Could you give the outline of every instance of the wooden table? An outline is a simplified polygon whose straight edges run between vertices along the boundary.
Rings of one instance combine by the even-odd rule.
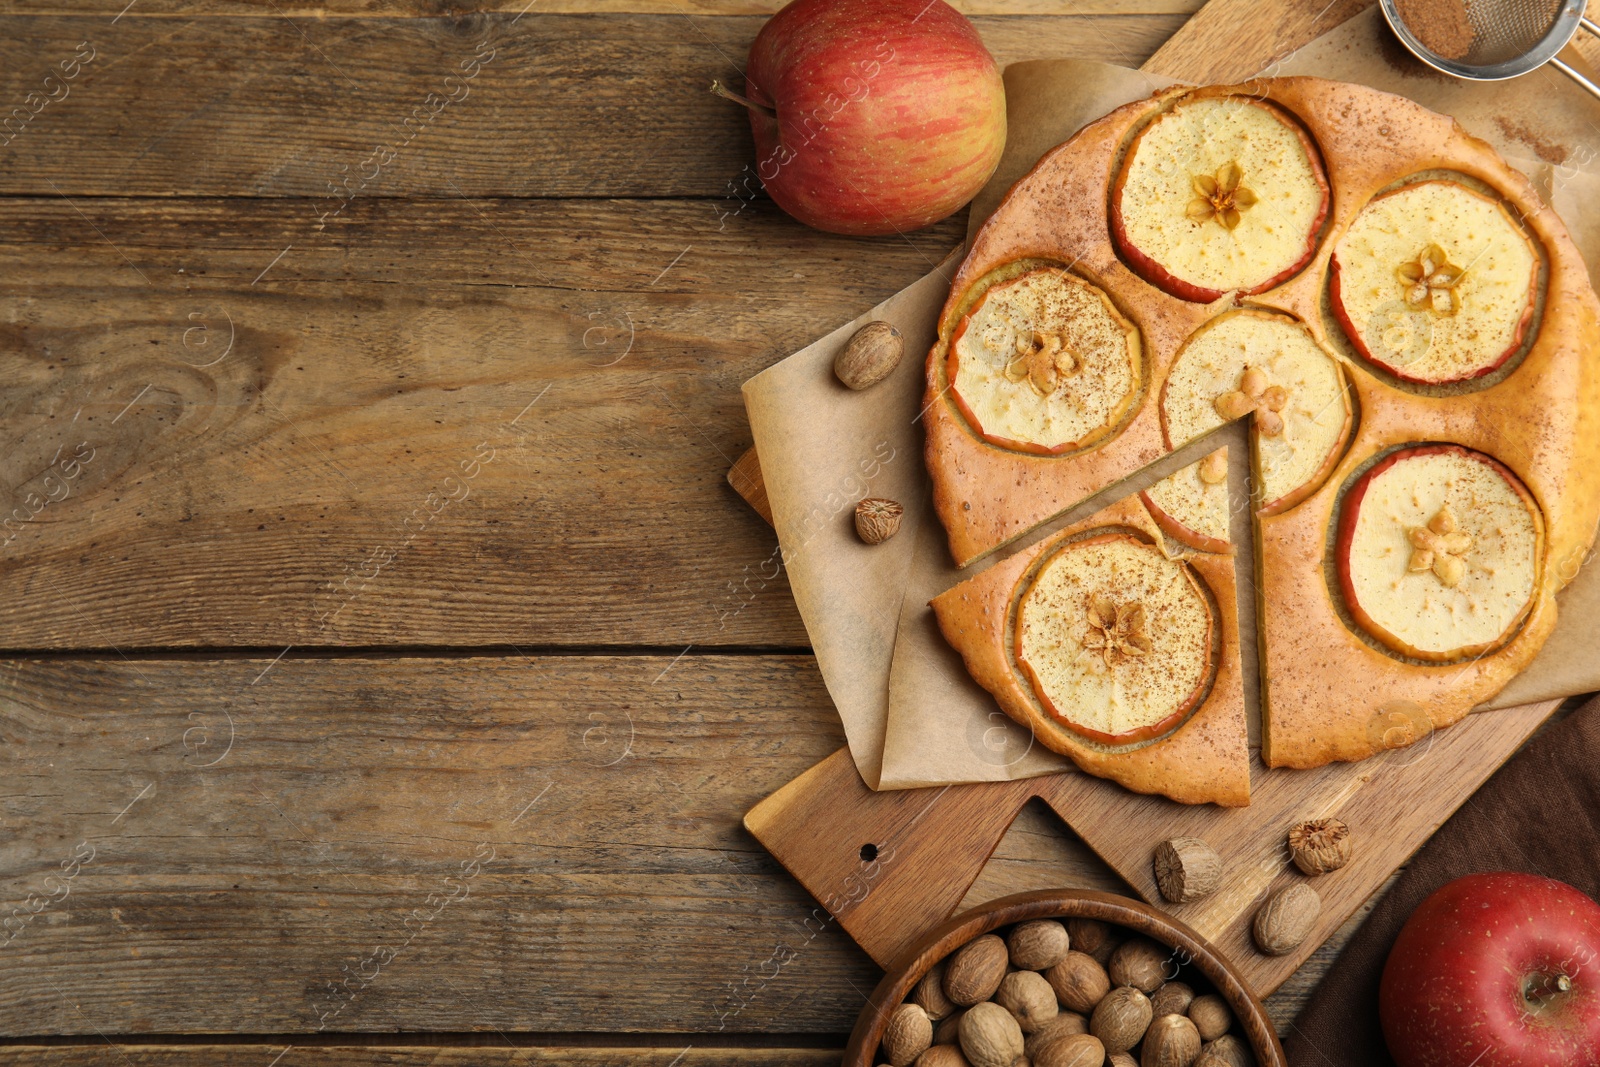
[[[6,1062],[31,1064],[570,1063],[831,1063],[878,972],[739,826],[743,811],[842,743],[766,527],[725,485],[727,465],[749,445],[739,383],[923,274],[960,240],[963,215],[907,237],[853,240],[804,230],[756,194],[744,116],[704,90],[713,77],[733,80],[772,0],[513,0],[469,15],[434,0],[4,2],[0,28],[0,213],[5,507],[1,599],[0,1024]],[[999,61],[1074,55],[1139,65],[1199,6],[1197,0],[980,0],[966,5]],[[968,900],[1060,884],[1118,888],[1117,880],[1047,813],[1025,812]],[[1285,1023],[1324,964],[1322,955],[1274,1003]]]

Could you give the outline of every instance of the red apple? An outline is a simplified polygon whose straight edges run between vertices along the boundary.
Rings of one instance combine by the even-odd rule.
[[[763,27],[750,49],[746,78],[759,178],[774,201],[795,218],[822,231],[860,235],[881,235],[921,228],[950,215],[969,201],[990,177],[999,160],[1006,136],[1004,88],[997,66],[970,21],[941,0],[793,0]]]
[[[1389,955],[1380,985],[1380,1018],[1390,1052],[1401,1067],[1590,1067],[1600,1063],[1600,904],[1564,882],[1528,874],[1505,872],[1464,876],[1446,885],[1425,900],[1408,920]]]

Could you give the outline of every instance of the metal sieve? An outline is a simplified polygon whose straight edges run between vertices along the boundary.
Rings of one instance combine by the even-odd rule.
[[[1600,99],[1600,87],[1557,57],[1557,53],[1569,42],[1580,26],[1600,37],[1600,27],[1585,17],[1586,0],[1462,0],[1472,33],[1470,46],[1456,59],[1434,52],[1407,23],[1398,0],[1379,0],[1385,18],[1403,45],[1423,62],[1440,71],[1461,78],[1479,81],[1498,81],[1526,74],[1549,62]]]

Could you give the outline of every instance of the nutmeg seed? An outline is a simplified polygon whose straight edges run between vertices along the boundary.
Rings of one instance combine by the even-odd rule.
[[[1220,882],[1223,871],[1222,858],[1211,845],[1202,839],[1194,837],[1179,837],[1158,844],[1154,854],[1155,877],[1162,896],[1171,903],[1185,903],[1202,898],[1214,891]]]
[[[988,934],[979,937],[968,943],[951,956],[947,963],[943,989],[951,1001],[959,1005],[975,1005],[992,997],[1006,973],[1008,954],[1005,943],[999,936]]]
[[[1088,1034],[1078,1034],[1059,1038],[1045,1045],[1032,1059],[1033,1067],[1101,1067],[1105,1059],[1105,1048],[1098,1039]]]
[[[1118,1052],[1109,1054],[1107,1058],[1107,1063],[1108,1067],[1140,1067],[1137,1060],[1130,1052]]]
[[[1255,1060],[1253,1054],[1243,1040],[1233,1034],[1226,1034],[1203,1046],[1201,1056],[1195,1061],[1195,1067],[1255,1067]]]
[[[1189,985],[1180,981],[1170,981],[1165,983],[1150,995],[1153,1013],[1157,1017],[1168,1014],[1186,1014],[1195,998],[1195,993]]]
[[[1103,967],[1114,949],[1122,940],[1114,927],[1107,923],[1092,919],[1074,918],[1068,920],[1067,925],[1072,948],[1091,956]]]
[[[1058,963],[1065,957],[1070,947],[1070,939],[1066,927],[1056,920],[1045,919],[1022,923],[1013,929],[1007,939],[1011,963],[1018,968],[1031,971],[1044,971]]]
[[[1196,998],[1188,1008],[1187,1015],[1195,1025],[1203,1041],[1212,1041],[1227,1033],[1232,1024],[1232,1014],[1223,998],[1216,994],[1207,994]]]
[[[914,1067],[970,1067],[970,1063],[957,1044],[938,1044],[923,1053],[914,1063]]]
[[[1023,1055],[1024,1039],[1016,1020],[1006,1009],[990,1001],[975,1004],[964,1014],[959,1028],[961,1049],[974,1067],[1011,1067],[1016,1058]]]
[[[1106,968],[1112,983],[1119,986],[1132,986],[1147,994],[1157,989],[1167,978],[1168,961],[1172,958],[1171,950],[1147,938],[1137,937],[1122,944],[1113,952]]]
[[[1025,1034],[1025,1054],[1036,1059],[1043,1046],[1060,1038],[1074,1036],[1088,1033],[1088,1021],[1084,1016],[1072,1011],[1059,1011],[1057,1015],[1040,1026],[1032,1034]]]
[[[835,358],[834,371],[839,380],[852,390],[863,390],[884,380],[897,366],[903,356],[904,342],[900,331],[889,323],[879,320],[868,323],[855,332]]]
[[[1303,883],[1295,883],[1281,889],[1272,895],[1256,914],[1253,923],[1253,934],[1258,947],[1265,953],[1271,955],[1286,955],[1303,943],[1319,917],[1321,905],[1320,897],[1311,887]]]
[[[1101,1041],[1108,1053],[1126,1051],[1142,1040],[1153,1018],[1150,1002],[1143,992],[1131,986],[1121,986],[1108,993],[1094,1010],[1089,1027],[1090,1033]]]
[[[1346,865],[1352,857],[1353,843],[1348,825],[1338,818],[1323,818],[1301,822],[1288,832],[1288,843],[1294,863],[1303,873],[1314,876],[1336,870]]]
[[[903,1003],[894,1010],[885,1029],[881,1044],[881,1050],[890,1067],[907,1067],[933,1044],[933,1025],[922,1008],[913,1003]]]
[[[1035,1031],[1055,1017],[1059,1011],[1056,995],[1047,980],[1035,971],[1019,970],[1005,975],[994,995],[994,1001],[1012,1013],[1024,1035]]]
[[[957,1009],[938,1023],[934,1035],[935,1046],[944,1045],[955,1045],[959,1039],[959,1024],[964,1011]]]
[[[1045,971],[1045,976],[1063,1007],[1071,1011],[1087,1015],[1095,1010],[1096,1006],[1111,989],[1111,983],[1104,968],[1089,955],[1071,949],[1061,962]]]
[[[1185,1016],[1167,1015],[1154,1019],[1145,1035],[1140,1067],[1191,1067],[1201,1054],[1202,1041],[1193,1022]]]
[[[857,504],[854,514],[855,527],[861,540],[868,545],[877,545],[889,539],[899,531],[904,510],[903,506],[896,501],[884,498],[865,498]]]
[[[943,992],[943,983],[946,966],[942,960],[937,964],[919,981],[912,994],[911,1000],[923,1008],[930,1018],[936,1022],[945,1018],[955,1010],[955,1006]]]

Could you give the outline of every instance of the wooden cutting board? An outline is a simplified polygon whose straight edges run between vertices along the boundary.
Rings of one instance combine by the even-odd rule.
[[[1560,705],[1558,700],[1479,715],[1361,764],[1338,764],[1310,771],[1254,769],[1250,807],[1232,810],[1186,807],[1161,798],[1138,796],[1088,774],[1068,773],[1013,782],[874,792],[862,782],[846,748],[835,753],[749,811],[744,824],[876,961],[886,966],[920,934],[954,910],[1026,801],[1040,797],[1140,894],[1188,923],[1235,961],[1260,997],[1271,993],[1389,877]],[[1291,0],[1212,0],[1149,60],[1143,69],[1193,83],[1239,81],[1257,73],[1368,7],[1370,0],[1337,0],[1319,9]],[[1280,885],[1303,879],[1289,864],[1285,838],[1289,827],[1306,818],[1336,815],[1351,824],[1357,839],[1355,857],[1346,868],[1311,882],[1323,900],[1322,914],[1306,943],[1286,957],[1265,957],[1251,943],[1250,923],[1263,898]],[[1154,883],[1150,854],[1159,840],[1186,835],[1204,837],[1222,854],[1227,873],[1218,891],[1184,907],[1164,904]],[[754,449],[742,455],[729,472],[729,483],[771,523],[772,518]]]

